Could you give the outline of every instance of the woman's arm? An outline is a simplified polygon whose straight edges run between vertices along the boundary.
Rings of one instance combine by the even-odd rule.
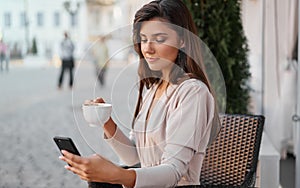
[[[104,125],[103,127],[104,133],[106,137],[107,139],[108,137],[108,139],[113,137],[115,134],[117,127],[113,120],[112,119],[111,117]]]
[[[132,140],[129,139],[117,126],[111,118],[105,123],[103,127],[104,133],[104,139],[111,147],[114,151],[119,157],[122,161],[124,163],[129,166],[131,166],[135,165],[139,163],[139,158],[137,152],[136,147]]]
[[[132,140],[131,140],[125,135],[123,133],[117,126],[111,118],[110,118],[106,124],[105,122],[104,128],[103,126],[105,136],[105,140],[111,147],[119,157],[126,165],[131,166],[138,164],[140,162],[139,159],[135,145]]]

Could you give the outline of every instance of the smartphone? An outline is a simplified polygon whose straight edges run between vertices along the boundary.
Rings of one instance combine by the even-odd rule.
[[[53,139],[58,147],[61,153],[61,150],[65,150],[76,155],[80,156],[80,154],[71,138],[67,137],[55,136]]]

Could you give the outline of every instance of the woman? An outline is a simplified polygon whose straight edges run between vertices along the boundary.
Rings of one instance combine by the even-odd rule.
[[[64,151],[61,159],[70,164],[66,168],[78,175],[84,180],[96,182],[103,182],[122,185],[126,187],[173,187],[177,185],[195,185],[200,184],[199,179],[203,160],[207,146],[217,135],[219,126],[216,106],[201,58],[200,47],[191,35],[197,33],[192,19],[188,10],[181,0],[155,0],[138,10],[135,16],[133,30],[133,38],[136,51],[140,59],[138,72],[140,79],[138,100],[132,125],[131,139],[128,139],[111,119],[106,122],[104,126],[105,139],[119,156],[125,164],[130,166],[140,163],[141,168],[129,169],[124,169],[97,155],[89,157],[79,157]],[[104,102],[101,98],[93,102]],[[144,96],[145,89],[147,90]]]

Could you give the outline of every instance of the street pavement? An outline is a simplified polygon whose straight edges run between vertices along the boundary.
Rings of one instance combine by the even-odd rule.
[[[125,132],[129,131],[131,116],[135,103],[136,87],[136,64],[128,65],[117,62],[108,69],[106,80],[106,85],[101,88],[97,81],[94,66],[88,62],[80,62],[76,64],[75,83],[72,90],[67,87],[68,79],[68,74],[65,75],[62,91],[57,89],[57,82],[60,69],[46,64],[42,66],[27,66],[20,63],[17,65],[12,65],[9,72],[0,72],[0,124],[1,128],[0,135],[0,188],[74,188],[87,187],[87,183],[72,173],[64,169],[65,163],[58,159],[60,154],[58,149],[53,141],[53,137],[58,135],[71,137],[77,146],[82,156],[90,155],[96,152],[116,163],[121,163],[113,152],[102,139],[103,135],[102,128],[92,128],[84,121],[81,109],[81,105],[84,100],[94,98],[98,96],[104,97],[105,100],[113,104],[113,112],[112,117]]]
[[[84,121],[81,109],[81,105],[85,99],[92,99],[99,96],[103,97],[106,101],[113,104],[113,111],[112,116],[122,130],[127,134],[131,124],[132,114],[136,100],[137,85],[136,68],[136,64],[127,65],[119,62],[112,63],[107,73],[105,86],[101,87],[97,81],[94,66],[88,62],[80,62],[76,65],[74,89],[70,90],[67,85],[68,81],[68,74],[65,75],[62,91],[57,89],[57,82],[60,70],[47,63],[40,63],[40,58],[38,61],[30,59],[29,63],[20,61],[12,63],[11,68],[9,72],[0,72],[0,188],[83,188],[87,187],[87,183],[72,173],[64,169],[65,163],[58,159],[60,154],[58,149],[53,141],[53,137],[57,135],[71,137],[80,151],[81,155],[86,156],[97,153],[105,157],[115,163],[122,163],[106,143],[102,140],[103,134],[102,128],[92,128]],[[291,164],[288,163],[295,160],[281,160],[281,177],[280,181],[283,188],[294,188],[294,179],[287,175],[294,169],[294,162]]]

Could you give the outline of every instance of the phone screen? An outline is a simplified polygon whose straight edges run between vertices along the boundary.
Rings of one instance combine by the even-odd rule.
[[[63,150],[65,150],[76,155],[80,156],[80,154],[71,138],[67,137],[59,137],[57,136],[53,138],[58,147],[60,151]]]

